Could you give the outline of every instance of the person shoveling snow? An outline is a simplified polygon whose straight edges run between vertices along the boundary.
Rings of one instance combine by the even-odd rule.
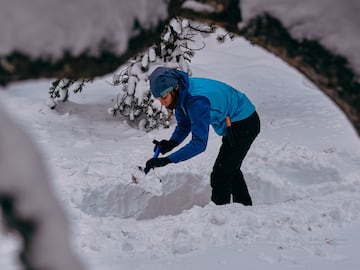
[[[155,145],[154,152],[159,148],[162,155],[166,154],[182,143],[191,131],[192,139],[188,144],[166,157],[153,157],[147,161],[145,171],[164,166],[170,163],[178,163],[189,159],[205,151],[207,145],[210,125],[214,128],[215,132],[222,137],[222,143],[212,171],[210,181],[212,190],[211,199],[215,204],[220,205],[230,203],[232,194],[233,202],[252,205],[252,201],[240,167],[251,145],[260,131],[260,120],[253,104],[244,93],[222,82],[210,79],[189,77],[185,72],[173,68],[157,67],[150,76],[150,89],[153,96],[159,100],[162,105],[171,110],[175,110],[177,125],[169,140],[153,141]]]

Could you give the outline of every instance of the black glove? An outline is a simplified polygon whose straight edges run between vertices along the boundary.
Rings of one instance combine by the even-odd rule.
[[[160,148],[160,153],[163,154],[164,154],[170,151],[177,146],[178,146],[178,143],[176,141],[172,140],[160,140],[162,141],[153,140],[154,145],[155,143],[154,152],[155,152],[157,146],[161,147]]]
[[[170,159],[167,157],[163,157],[165,158],[153,158],[149,159],[146,163],[146,166],[144,170],[146,174],[147,173],[152,169],[156,167],[161,167],[165,166],[170,163],[171,163]]]

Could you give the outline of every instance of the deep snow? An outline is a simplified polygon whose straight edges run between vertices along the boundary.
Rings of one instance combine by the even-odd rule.
[[[252,207],[237,205],[216,206],[210,202],[209,176],[221,140],[212,130],[206,152],[188,161],[158,169],[145,176],[136,168],[152,156],[152,139],[169,138],[172,130],[156,130],[149,133],[140,132],[129,127],[124,120],[112,118],[107,112],[116,98],[117,90],[106,83],[109,78],[99,78],[81,94],[70,96],[70,102],[61,104],[56,111],[51,111],[45,104],[49,80],[13,84],[0,94],[2,102],[41,148],[52,175],[54,190],[67,211],[71,223],[74,248],[89,269],[100,270],[131,269],[215,269],[221,267],[234,267],[250,269],[357,269],[359,264],[360,237],[358,233],[360,217],[360,140],[344,116],[310,81],[273,56],[239,38],[218,47],[214,37],[208,39],[206,49],[198,52],[192,63],[193,75],[209,77],[222,80],[244,91],[255,103],[262,121],[262,130],[243,164],[243,169],[254,203]],[[17,269],[14,260],[17,243],[13,236],[1,234],[0,239],[0,269]]]

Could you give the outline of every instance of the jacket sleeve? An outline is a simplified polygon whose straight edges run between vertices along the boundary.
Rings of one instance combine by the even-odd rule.
[[[188,118],[189,130],[192,134],[192,138],[190,142],[183,147],[168,156],[172,163],[177,163],[189,159],[205,151],[207,144],[209,134],[210,118],[210,103],[208,99],[202,96],[195,96],[190,98],[187,105]],[[174,136],[171,137],[174,138]]]
[[[177,123],[177,125],[170,139],[175,141],[179,144],[181,144],[191,131],[191,121],[189,117],[185,115],[184,111],[180,108],[175,110],[175,115]]]

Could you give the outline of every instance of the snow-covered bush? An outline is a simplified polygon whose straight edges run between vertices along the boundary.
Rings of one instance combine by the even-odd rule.
[[[53,81],[52,85],[49,89],[49,97],[47,103],[47,104],[51,109],[55,109],[57,102],[61,101],[62,102],[66,102],[68,99],[70,90],[71,90],[75,93],[80,93],[83,89],[86,83],[91,82],[92,82],[92,79],[84,79],[80,80],[63,78],[62,79],[58,79],[54,81]]]
[[[191,76],[192,73],[190,65],[191,59],[194,55],[196,50],[202,50],[205,46],[205,42],[201,39],[216,31],[215,27],[193,22],[179,18],[174,18],[165,29],[159,42],[155,44],[146,51],[138,55],[127,65],[123,68],[119,74],[113,74],[113,86],[119,87],[119,93],[117,96],[115,105],[108,109],[109,114],[116,116],[121,115],[127,118],[129,122],[143,130],[149,131],[161,127],[169,127],[169,123],[172,113],[165,108],[155,99],[151,95],[149,87],[148,77],[153,70],[159,66],[166,66],[180,69],[186,72]],[[87,82],[91,82],[91,79],[84,79],[80,80],[63,78],[54,81],[49,89],[49,96],[47,104],[51,109],[55,109],[57,102],[65,102],[69,99],[70,92],[78,93],[82,91]],[[218,38],[219,41],[223,40],[225,36]]]
[[[158,66],[164,66],[177,68],[187,72],[190,76],[192,73],[190,66],[191,59],[194,55],[195,50],[199,50],[205,47],[203,40],[199,45],[199,39],[195,37],[200,34],[207,35],[214,32],[216,28],[192,22],[178,18],[172,20],[163,33],[160,41],[145,52],[139,55],[126,67],[118,74],[113,74],[113,85],[119,86],[120,90],[114,107],[109,109],[109,113],[115,116],[120,114],[128,118],[130,122],[136,123],[140,129],[148,131],[160,127],[169,127],[169,120],[172,114],[155,99],[151,96],[148,79],[148,75]]]

